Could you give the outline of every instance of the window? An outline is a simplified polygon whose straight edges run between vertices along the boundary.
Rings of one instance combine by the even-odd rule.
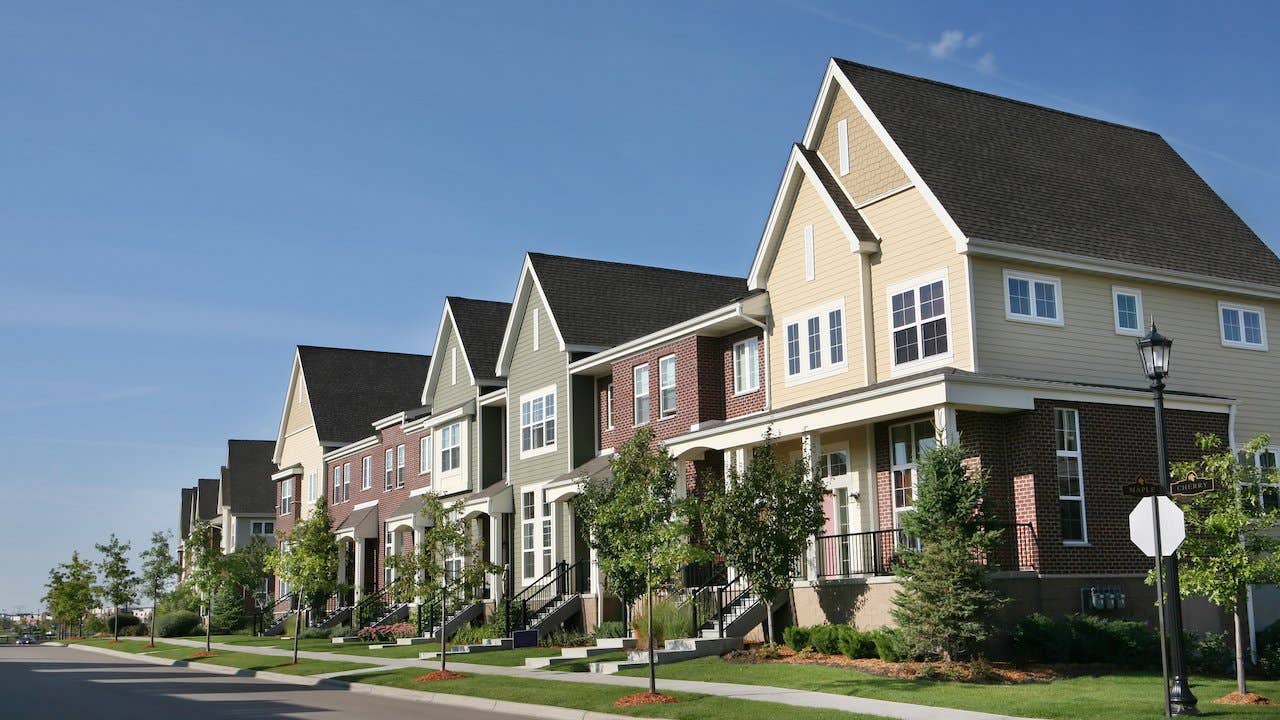
[[[384,462],[384,490],[389,491],[394,488],[395,462],[394,450],[389,448],[385,451]]]
[[[521,497],[522,519],[522,571],[523,580],[527,583],[535,579],[535,565],[534,528],[535,507],[534,502],[534,493],[531,491],[522,493]]]
[[[532,308],[532,342],[534,351],[538,351],[540,348],[540,315],[539,308]]]
[[[823,479],[843,476],[848,474],[849,468],[848,453],[843,449],[822,454],[817,461],[815,469],[819,477]]]
[[[317,478],[317,472],[313,470],[308,472],[306,487],[306,502],[313,502],[318,494],[323,489],[318,485]]]
[[[426,474],[431,472],[432,446],[432,437],[429,432],[420,438],[420,474]]]
[[[367,490],[371,489],[372,483],[372,456],[366,456],[362,458],[362,490]]]
[[[1115,317],[1115,330],[1116,334],[1140,336],[1143,334],[1142,321],[1143,316],[1141,292],[1137,290],[1118,287],[1113,287],[1113,301]]]
[[[440,430],[441,439],[441,459],[440,464],[442,473],[451,471],[460,468],[461,423],[455,423]]]
[[[891,461],[894,527],[900,527],[899,518],[902,512],[912,509],[914,504],[918,458],[924,451],[936,444],[935,430],[932,421],[927,420],[890,427]]]
[[[948,327],[945,280],[939,279],[913,283],[905,289],[891,290],[890,302],[893,345],[893,366],[900,366],[926,359],[948,357],[950,353]]]
[[[388,530],[384,532],[384,587],[388,586],[394,581],[393,570],[389,565],[385,563],[385,559],[392,557],[394,552],[394,545],[393,532]]]
[[[649,420],[649,381],[648,364],[638,365],[633,369],[634,391],[634,424],[638,426],[647,424]]]
[[[1078,412],[1071,408],[1055,408],[1055,428],[1057,475],[1060,496],[1059,503],[1063,543],[1087,543],[1087,532],[1080,446]]]
[[[342,500],[346,501],[350,499],[351,473],[351,464],[348,462],[343,464],[342,496]]]
[[[1006,288],[1006,319],[1048,324],[1059,325],[1063,324],[1059,299],[1060,293],[1060,283],[1059,278],[1011,272],[1007,270],[1004,273]]]
[[[814,229],[813,225],[806,225],[804,229],[805,274],[806,281],[811,281],[815,279]]]
[[[853,572],[852,561],[854,550],[853,543],[856,539],[848,536],[853,532],[852,527],[850,506],[852,501],[850,489],[846,488],[836,488],[834,495],[834,501],[836,514],[835,521],[835,533],[840,536],[837,540],[838,560],[838,571],[840,575],[847,576]]]
[[[545,573],[551,570],[553,559],[552,528],[552,504],[547,501],[546,491],[542,490],[542,517],[543,517],[541,529],[542,549],[542,571]]]
[[[1219,310],[1221,325],[1221,341],[1223,346],[1248,349],[1267,350],[1264,312],[1261,308],[1219,302]]]
[[[272,521],[251,521],[251,535],[264,535],[273,536],[275,523]]]
[[[280,506],[279,515],[285,515],[291,514],[292,509],[293,491],[293,479],[289,478],[280,483]]]
[[[554,388],[547,388],[531,396],[525,396],[521,402],[521,452],[526,453],[542,450],[548,451],[554,449],[556,441],[556,396]]]
[[[342,470],[340,466],[335,466],[332,471],[333,485],[332,500],[330,502],[337,503],[342,501]]]
[[[837,123],[837,127],[839,174],[842,176],[848,175],[850,171],[850,156],[848,130],[848,119],[842,119]]]
[[[1280,448],[1270,447],[1260,451],[1252,458],[1244,458],[1245,463],[1252,461],[1257,467],[1259,471],[1258,495],[1257,501],[1262,509],[1270,511],[1280,509],[1280,471],[1277,467],[1280,456]]]
[[[820,368],[822,364],[821,320],[817,317],[812,317],[807,320],[808,357],[808,368],[812,370]]]
[[[677,402],[676,381],[676,358],[673,354],[659,359],[660,402],[660,417],[665,418],[675,415]]]
[[[794,376],[800,374],[800,356],[799,327],[798,323],[791,323],[786,326],[787,360],[787,372],[788,376]]]
[[[739,395],[756,391],[759,387],[758,355],[759,351],[759,343],[758,338],[752,337],[733,344],[734,392]]]
[[[837,365],[844,362],[843,334],[842,309],[837,308],[828,312],[829,344],[829,349],[830,361],[832,365]]]
[[[613,392],[613,385],[611,382],[606,385],[605,396],[606,394],[606,421],[607,429],[614,430],[613,413],[613,401],[614,397]]]
[[[396,473],[396,488],[403,488],[405,485],[406,449],[404,444],[399,444],[396,449],[397,456]]]

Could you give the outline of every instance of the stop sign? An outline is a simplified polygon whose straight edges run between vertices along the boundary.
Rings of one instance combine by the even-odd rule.
[[[1184,540],[1186,536],[1184,512],[1171,500],[1165,496],[1142,498],[1130,514],[1130,534],[1132,542],[1148,557],[1156,557],[1155,524],[1155,514],[1159,517],[1161,555],[1166,556],[1172,555]],[[1153,514],[1152,503],[1157,507]]]

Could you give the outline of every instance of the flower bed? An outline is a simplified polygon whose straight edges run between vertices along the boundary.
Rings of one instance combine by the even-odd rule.
[[[381,625],[363,628],[356,633],[358,639],[368,642],[390,642],[400,638],[411,638],[417,636],[417,630],[415,625],[408,623],[395,623],[386,625]]]

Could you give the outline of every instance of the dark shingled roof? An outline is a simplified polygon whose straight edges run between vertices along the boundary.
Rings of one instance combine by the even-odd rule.
[[[447,299],[473,375],[477,381],[491,381],[496,379],[496,366],[505,328],[511,309],[511,303],[449,296]]]
[[[745,278],[707,274],[613,262],[528,253],[553,315],[566,343],[572,345],[611,347],[727,305],[748,293]]]
[[[1265,285],[1280,285],[1280,260],[1208,185],[1158,134],[838,59],[838,65],[967,237]]]
[[[193,509],[193,504],[196,497],[196,488],[181,488],[181,501],[179,527],[179,540],[183,540],[189,535]]]
[[[807,160],[822,184],[844,218],[860,241],[876,241],[877,239],[842,187],[830,171],[817,152],[797,145],[797,149]]]
[[[196,489],[197,517],[203,520],[212,520],[218,516],[218,503],[220,479],[198,479]]]
[[[271,475],[277,471],[272,459],[276,442],[267,440],[228,440],[228,464],[223,467],[221,495],[223,504],[230,506],[233,513],[272,513],[275,505],[275,483],[271,481]]]
[[[346,444],[373,435],[370,423],[398,412],[419,406],[431,357],[424,355],[306,346],[297,346],[317,433],[321,442]]]

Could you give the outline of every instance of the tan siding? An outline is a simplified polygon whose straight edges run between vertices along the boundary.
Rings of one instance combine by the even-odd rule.
[[[1280,437],[1280,389],[1273,380],[1280,376],[1280,304],[1201,291],[1077,272],[976,258],[973,262],[977,340],[983,372],[1134,387],[1145,386],[1132,335],[1119,335],[1114,331],[1112,285],[1140,289],[1146,320],[1154,315],[1162,333],[1175,340],[1169,389],[1237,398],[1236,439],[1241,442],[1263,431]],[[1064,327],[1046,326],[1005,319],[1003,270],[1007,267],[1061,278]],[[1266,312],[1269,353],[1221,346],[1217,301],[1228,300],[1262,307]]]
[[[861,304],[859,257],[837,224],[818,192],[808,180],[803,180],[786,225],[776,258],[766,279],[773,318],[769,344],[773,406],[779,408],[865,384],[860,318]],[[789,317],[813,307],[843,298],[846,369],[835,374],[787,386],[786,381],[785,322]],[[805,226],[814,225],[815,278],[807,282],[805,271]]]
[[[317,478],[318,492],[324,492],[325,486],[323,452],[314,427],[309,427],[295,434],[287,435],[280,451],[280,468],[286,468],[300,463],[303,469],[300,486],[301,491],[295,494],[294,499],[302,509],[301,517],[306,518],[309,514],[316,498],[312,497],[310,501],[307,500],[306,489],[308,474],[315,471]]]
[[[954,241],[917,189],[911,189],[871,205],[863,210],[869,223],[881,240],[881,254],[872,261],[872,302],[876,343],[876,367],[878,380],[890,379],[895,373],[891,363],[892,340],[888,291],[893,286],[945,269],[947,277],[950,344],[954,357],[942,364],[972,370],[972,356],[970,348],[967,275],[964,258],[956,252]],[[899,376],[916,371],[905,368],[896,372]]]
[[[284,424],[286,435],[313,424],[312,415],[305,383],[300,374],[292,395],[286,401],[285,413],[286,419]]]
[[[893,189],[906,185],[909,181],[906,174],[855,107],[846,93],[842,89],[837,91],[825,125],[820,134],[819,152],[857,204]],[[850,171],[848,175],[840,177],[839,170],[838,122],[843,119],[848,121]]]

